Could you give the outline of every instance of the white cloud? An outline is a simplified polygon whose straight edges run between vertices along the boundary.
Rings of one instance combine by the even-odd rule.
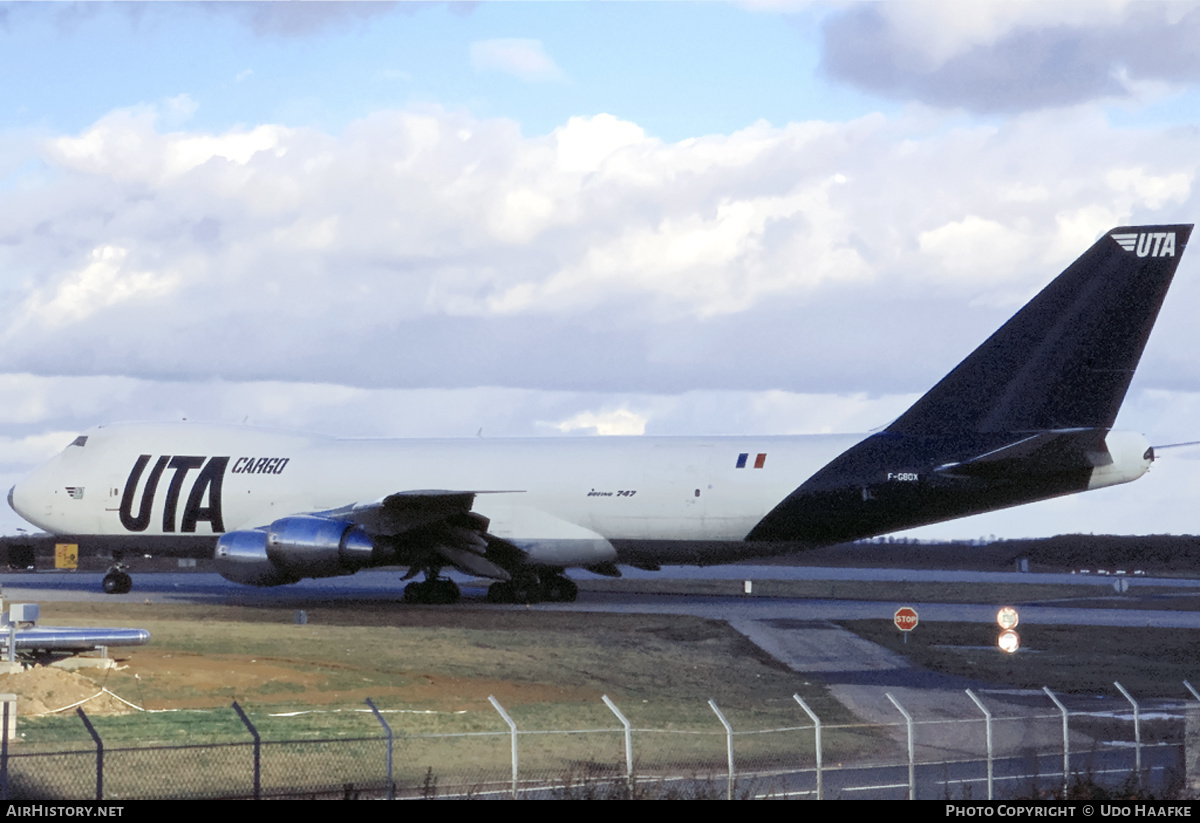
[[[165,114],[167,119],[175,124],[181,124],[191,118],[198,108],[197,102],[187,94],[180,94],[165,100]]]
[[[29,322],[39,319],[44,328],[54,328],[76,322],[104,309],[132,301],[147,301],[166,296],[179,287],[179,274],[129,270],[126,264],[129,250],[111,245],[94,248],[88,256],[89,260],[83,267],[70,274],[47,295],[40,289],[31,294],[18,311],[20,319],[5,332],[8,337],[27,331]]]
[[[990,279],[1011,277],[1029,254],[1019,233],[1001,223],[974,215],[968,215],[963,218],[921,233],[918,237],[918,246],[922,252],[937,260],[939,268],[947,275],[953,277],[979,277]]]
[[[485,437],[545,435],[549,432],[664,435],[809,434],[863,432],[886,425],[916,399],[917,395],[840,395],[778,391],[694,391],[679,393],[610,393],[511,389],[496,387],[457,389],[364,388],[331,383],[264,381],[176,381],[105,377],[60,377],[0,373],[0,391],[10,400],[0,410],[0,423],[10,431],[43,431],[56,436],[114,422],[194,420],[279,428],[332,435],[378,437],[468,437],[482,429]],[[1145,414],[1162,413],[1156,400],[1146,403]],[[1192,395],[1180,395],[1187,404]]]
[[[572,119],[546,136],[525,137],[512,121],[427,109],[377,112],[336,134],[264,124],[248,129],[162,131],[152,112],[116,111],[78,133],[41,142],[48,173],[20,191],[0,189],[0,263],[7,299],[0,306],[0,371],[342,383],[357,386],[618,389],[786,389],[838,393],[925,389],[933,353],[952,362],[1113,224],[1176,218],[1193,210],[1197,158],[1187,132],[1117,129],[1095,113],[1017,118],[973,127],[922,109],[837,123],[756,124],[734,133],[666,142],[611,114]],[[1171,379],[1200,382],[1200,364],[1182,364]],[[913,330],[938,327],[936,344]],[[887,333],[893,345],[872,345],[873,335]]]
[[[495,296],[487,305],[496,313],[558,310],[597,300],[605,292],[649,293],[665,299],[701,317],[744,311],[772,293],[814,287],[824,278],[849,280],[867,276],[866,268],[851,249],[836,249],[836,235],[814,232],[785,249],[794,255],[785,263],[764,252],[764,238],[769,229],[804,223],[826,226],[831,212],[825,190],[827,181],[781,197],[763,197],[718,201],[710,214],[693,213],[663,218],[657,225],[631,227],[605,245],[588,250],[582,259],[539,284],[523,283]]]
[[[565,433],[588,432],[603,436],[620,435],[644,435],[648,417],[623,408],[600,412],[584,411],[560,422],[543,424]]]
[[[535,39],[502,38],[473,42],[470,47],[470,58],[472,66],[477,72],[495,71],[515,76],[523,80],[533,82],[562,82],[566,80],[565,74],[545,52],[542,42]]]
[[[1185,201],[1190,193],[1193,173],[1189,170],[1157,175],[1148,172],[1141,166],[1127,168],[1117,168],[1110,171],[1105,175],[1105,182],[1115,190],[1132,195],[1132,199],[1145,204],[1148,208],[1159,209],[1168,204],[1177,205]]]
[[[159,114],[150,107],[117,110],[102,118],[78,137],[58,137],[45,142],[44,152],[48,160],[62,167],[86,174],[107,176],[122,182],[138,181],[160,183],[184,174],[215,158],[244,166],[259,152],[277,150],[289,130],[278,126],[260,126],[249,131],[234,130],[220,136],[179,132],[161,133],[156,129]],[[173,101],[167,111],[171,113],[184,104]]]
[[[658,147],[658,141],[648,141],[643,130],[634,123],[621,120],[609,114],[600,114],[593,117],[571,117],[566,125],[555,130],[553,134],[557,151],[557,166],[561,171],[587,173],[596,171],[617,152],[627,147],[645,144],[650,148]]]
[[[77,437],[78,431],[48,431],[24,437],[16,438],[0,436],[0,465],[9,465],[34,466],[46,461],[61,451]]]

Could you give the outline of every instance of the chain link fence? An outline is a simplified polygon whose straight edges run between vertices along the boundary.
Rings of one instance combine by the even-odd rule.
[[[522,728],[493,697],[494,716],[467,718],[462,726],[494,730],[455,732],[405,732],[399,710],[378,709],[368,700],[375,727],[360,715],[320,737],[281,740],[264,734],[236,702],[230,708],[244,731],[239,740],[180,745],[105,739],[105,718],[91,719],[79,708],[77,740],[49,743],[6,737],[0,753],[0,791],[6,800],[95,800],[237,798],[379,799],[680,797],[721,798],[886,798],[961,799],[1065,797],[1082,784],[1132,796],[1180,797],[1200,789],[1200,701],[1162,701],[1142,706],[1131,696],[1107,700],[1104,710],[1094,710],[1095,698],[1069,697],[1037,692],[972,695],[979,717],[946,719],[913,716],[891,695],[896,724],[826,724],[797,696],[795,727],[759,729],[736,728],[710,700],[711,725],[686,728],[636,728],[612,700],[603,699],[614,720],[610,727],[554,730]],[[212,722],[232,729],[223,713],[213,713]]]

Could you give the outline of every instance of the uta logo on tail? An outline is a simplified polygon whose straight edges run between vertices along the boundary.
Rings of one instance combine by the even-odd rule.
[[[1135,252],[1138,257],[1176,257],[1176,237],[1174,232],[1143,232],[1141,233],[1115,233],[1110,236],[1127,252]]]

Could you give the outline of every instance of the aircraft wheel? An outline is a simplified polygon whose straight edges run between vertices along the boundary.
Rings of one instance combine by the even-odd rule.
[[[461,594],[458,586],[453,580],[445,579],[439,579],[433,581],[431,602],[442,604],[453,604],[459,601]]]
[[[405,586],[404,595],[405,602],[420,604],[452,604],[458,602],[461,596],[459,588],[453,580],[445,579],[433,579],[435,580],[415,581]]]
[[[542,587],[536,576],[530,575],[516,577],[509,581],[494,583],[489,587],[487,597],[488,601],[493,603],[524,604],[539,602],[542,598]]]
[[[578,587],[574,582],[561,575],[549,576],[543,580],[543,599],[549,602],[573,602],[577,599]]]
[[[102,586],[102,590],[107,594],[121,594],[128,593],[132,587],[132,580],[130,576],[123,572],[110,572],[103,577]]]
[[[515,602],[512,596],[512,587],[510,582],[497,582],[489,586],[487,593],[487,601],[493,603],[511,603]]]
[[[509,584],[511,593],[511,602],[521,604],[527,604],[539,602],[541,593],[541,584],[537,577],[532,575],[523,575],[514,578]]]
[[[404,590],[404,600],[408,603],[425,603],[425,584],[420,581],[414,581],[406,586]]]

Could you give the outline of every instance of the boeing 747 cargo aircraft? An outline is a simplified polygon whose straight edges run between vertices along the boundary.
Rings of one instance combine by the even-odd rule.
[[[881,431],[867,435],[748,437],[600,437],[569,439],[351,440],[195,423],[100,426],[80,435],[56,457],[9,490],[9,504],[25,519],[88,550],[111,550],[119,560],[103,580],[106,592],[126,592],[131,585],[120,551],[213,557],[222,576],[240,583],[268,587],[388,565],[408,568],[406,598],[418,602],[454,602],[460,594],[454,582],[439,575],[447,567],[493,579],[488,598],[500,602],[570,601],[577,589],[563,571],[573,566],[618,575],[618,563],[653,569],[663,564],[717,563],[795,552],[1134,480],[1146,472],[1155,456],[1144,436],[1111,429],[1193,226],[1117,227],[1106,234],[900,417]]]

